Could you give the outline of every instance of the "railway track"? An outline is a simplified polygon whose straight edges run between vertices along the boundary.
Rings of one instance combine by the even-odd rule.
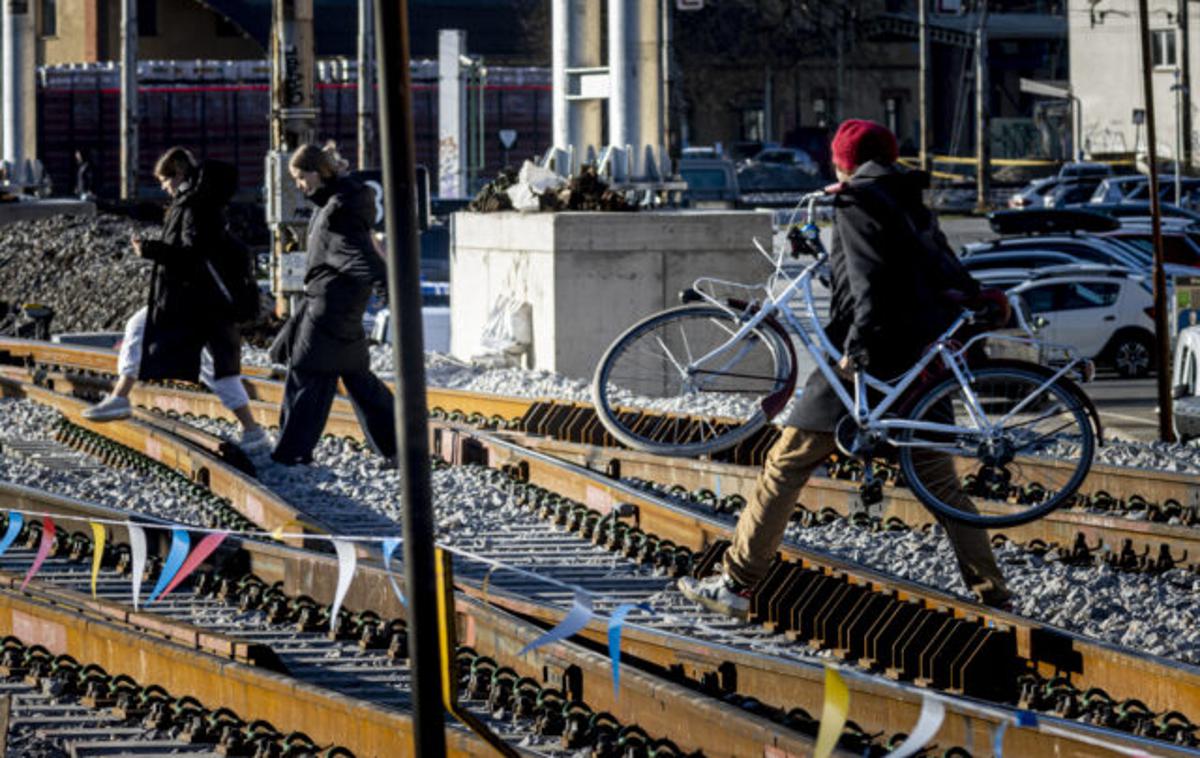
[[[1084,482],[1076,508],[1062,509],[1032,523],[1004,530],[1003,536],[1075,563],[1106,561],[1121,569],[1160,572],[1177,566],[1195,568],[1200,561],[1200,478],[1190,475],[1097,464]],[[427,400],[434,418],[523,432],[523,444],[622,477],[664,485],[687,497],[724,499],[733,506],[751,495],[762,459],[775,437],[770,428],[733,450],[706,460],[662,458],[631,451],[617,445],[601,426],[587,404],[495,396],[430,387]],[[0,340],[0,364],[9,363],[7,374],[22,381],[33,378],[60,391],[93,398],[105,390],[116,362],[112,352],[19,340]],[[860,512],[857,481],[862,473],[855,460],[834,462],[827,477],[814,477],[804,490],[802,506],[818,514],[853,516]],[[212,395],[178,387],[139,387],[132,398],[136,405],[182,416],[232,418]],[[883,504],[868,515],[884,522],[894,518],[913,528],[934,523],[930,514],[905,487],[895,486],[896,471],[886,473]],[[277,425],[282,386],[267,370],[249,369],[247,382],[256,416],[264,424]],[[347,402],[339,397],[325,433],[361,440],[361,432]],[[1026,468],[1053,467],[1051,462],[1031,462]],[[1030,494],[1013,492],[1012,499]]]
[[[919,681],[928,688],[995,697],[1005,681],[1017,686],[1003,697],[1042,710],[1047,722],[1068,725],[1081,716],[1100,722],[1121,721],[1132,730],[1188,742],[1190,722],[1167,709],[1193,713],[1195,672],[1189,667],[1097,644],[982,608],[938,592],[913,586],[820,556],[786,550],[790,563],[776,567],[775,588],[804,586],[830,600],[836,592],[846,596],[839,602],[867,602],[926,619],[926,624],[940,621],[940,643],[957,645],[958,655],[894,660],[893,677]],[[570,466],[507,439],[461,426],[439,425],[433,431],[436,450],[454,463],[490,464],[501,469],[522,507],[580,531],[586,540],[627,552],[630,536],[641,539],[636,561],[658,564],[664,573],[703,569],[715,556],[729,523],[661,499],[616,480]],[[781,606],[759,597],[758,618],[771,624],[771,633],[679,635],[670,609],[657,604],[658,618],[626,630],[624,649],[639,664],[790,723],[802,732],[807,714],[820,712],[822,672],[809,655],[820,648],[853,663],[867,641],[829,642],[838,635],[823,627],[817,637],[809,637],[821,619],[800,617],[797,629],[781,617]],[[459,574],[461,590],[549,626],[561,618],[565,591],[466,570]],[[924,691],[907,687],[897,691],[875,680],[853,681],[855,701],[872,720],[858,719],[868,730],[901,731],[916,721]],[[973,729],[945,727],[950,745],[986,744],[986,717]],[[973,651],[1004,663],[988,667],[952,666],[976,644]],[[582,634],[595,645],[604,645],[607,629],[595,621]],[[61,409],[77,414],[82,405],[68,398],[56,398]],[[213,478],[210,469],[209,484],[216,491],[237,479]],[[788,654],[760,652],[765,640],[772,648],[794,647]],[[178,438],[172,445],[193,445],[204,436],[193,431],[191,443]],[[1023,683],[1007,675],[1005,664],[1026,677]],[[1151,743],[1157,751],[1184,750],[1160,742]],[[709,618],[698,625],[710,631],[720,624]],[[1025,754],[1041,754],[1042,747],[1034,740]],[[1102,687],[1114,696],[1105,701],[1092,687]],[[575,552],[560,563],[568,567],[578,562]],[[165,437],[152,452],[168,453]],[[1144,672],[1141,682],[1131,682],[1130,671]],[[637,597],[638,588],[631,588],[624,599]],[[601,584],[592,586],[599,595],[608,588]],[[991,725],[1005,718],[1001,709]],[[1133,700],[1147,703],[1140,712]],[[586,582],[576,573],[572,583]]]

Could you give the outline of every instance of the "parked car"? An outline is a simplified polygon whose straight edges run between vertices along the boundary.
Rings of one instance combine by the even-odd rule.
[[[1173,359],[1172,378],[1172,387],[1175,431],[1180,442],[1186,442],[1200,437],[1200,382],[1198,382],[1198,364],[1200,364],[1200,326],[1193,326],[1181,330],[1177,337]]]
[[[684,195],[684,202],[687,206],[695,208],[722,208],[727,209],[735,207],[739,194],[739,185],[733,161],[725,158],[692,158],[686,156],[680,159],[678,169],[680,176],[689,186]]]
[[[1054,266],[1078,263],[1077,259],[1068,254],[1054,251],[1001,251],[999,252],[984,252],[964,256],[962,262],[966,269],[976,275],[982,272],[997,269],[1013,269],[1034,270]]]
[[[1200,277],[1200,232],[1189,231],[1188,227],[1163,225],[1162,232],[1165,263],[1197,269],[1196,275]],[[1148,256],[1154,256],[1152,227],[1148,224],[1123,224],[1120,229],[1099,235],[1108,238],[1117,239],[1137,247]]]
[[[1067,210],[1083,210],[1116,218],[1137,217],[1149,218],[1151,214],[1149,201],[1127,201],[1119,203],[1085,203],[1063,208]],[[1177,206],[1171,203],[1160,203],[1160,211],[1163,217],[1187,218],[1193,221],[1200,221],[1200,212]]]
[[[1084,357],[1113,367],[1124,377],[1133,378],[1146,376],[1153,367],[1155,347],[1152,292],[1146,277],[1117,270],[1104,272],[1079,270],[1069,273],[1060,271],[1042,272],[1009,290],[1024,300],[1042,337],[1048,342],[1071,345]]]
[[[1043,196],[1043,206],[1047,208],[1056,208],[1090,201],[1091,198],[1100,182],[1100,178],[1092,177],[1059,182],[1055,187]]]
[[[1118,203],[1127,199],[1129,194],[1140,185],[1146,184],[1149,179],[1143,174],[1128,174],[1126,175],[1113,176],[1102,179],[1088,202],[1095,204],[1110,203]]]
[[[1102,178],[1112,175],[1112,168],[1109,164],[1094,162],[1069,162],[1062,165],[1057,176],[1062,179],[1074,179],[1087,177],[1092,178]]]
[[[815,176],[820,172],[817,164],[807,152],[799,148],[777,147],[770,147],[761,151],[750,159],[749,163],[759,163],[788,166],[796,168],[811,176]]]
[[[1008,201],[1009,208],[1019,210],[1031,208],[1040,208],[1044,206],[1044,197],[1062,182],[1058,176],[1033,179],[1024,187],[1012,195]]]
[[[1177,202],[1175,196],[1175,184],[1174,175],[1159,175],[1159,197],[1162,202],[1172,202],[1181,207],[1195,210],[1200,203],[1200,178],[1183,177],[1180,181],[1181,196]],[[1122,198],[1122,202],[1147,202],[1149,198],[1149,181],[1147,176],[1144,181],[1132,187],[1128,195]]]

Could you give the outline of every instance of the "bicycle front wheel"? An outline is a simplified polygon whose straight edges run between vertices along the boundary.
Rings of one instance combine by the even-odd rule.
[[[737,444],[765,425],[786,404],[795,385],[793,351],[785,333],[765,323],[734,340],[742,324],[735,315],[715,306],[699,304],[666,310],[632,326],[612,344],[599,363],[591,390],[596,410],[606,429],[624,445],[655,454],[685,456],[713,453]]]
[[[1064,384],[1065,378],[1047,385],[1047,378],[1031,371],[1005,367],[975,369],[969,391],[953,377],[931,389],[916,402],[909,420],[918,428],[905,428],[894,437],[903,474],[914,495],[930,510],[956,521],[985,528],[1009,527],[1032,521],[1067,503],[1084,481],[1093,461],[1095,438],[1088,414],[1076,392]]]

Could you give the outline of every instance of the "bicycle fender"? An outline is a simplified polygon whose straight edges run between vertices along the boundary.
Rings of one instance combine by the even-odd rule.
[[[793,395],[797,382],[797,358],[792,340],[785,328],[772,316],[768,316],[761,323],[773,331],[780,339],[788,352],[791,368],[787,383],[783,388],[762,400],[761,406],[768,419],[772,419],[784,409]],[[728,307],[746,312],[757,312],[759,306],[750,304],[746,301],[730,298],[724,301]]]
[[[944,368],[932,373],[928,378],[913,385],[897,403],[897,414],[903,417],[910,413],[915,401],[927,391],[953,374]],[[1104,445],[1103,428],[1099,412],[1091,399],[1075,381],[1059,383],[1078,400],[1091,420],[1095,433],[1097,446]],[[1037,375],[1049,380],[1058,372],[1054,369],[1037,364],[1014,359],[990,359],[984,363],[970,366],[971,369],[988,368],[1003,368],[1018,369]]]

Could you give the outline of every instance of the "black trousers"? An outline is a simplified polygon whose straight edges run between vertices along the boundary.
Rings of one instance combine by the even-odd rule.
[[[338,379],[342,380],[368,443],[377,454],[390,458],[397,454],[394,420],[394,398],[387,386],[370,371],[343,373],[310,372],[289,368],[281,411],[280,433],[272,458],[284,464],[309,463],[329,415],[336,392]]]

